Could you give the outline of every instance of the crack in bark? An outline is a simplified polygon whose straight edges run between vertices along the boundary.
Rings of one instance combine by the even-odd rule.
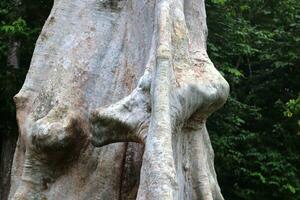
[[[124,176],[124,172],[126,161],[126,156],[128,148],[128,143],[126,143],[126,144],[123,157],[122,165],[122,169],[123,169],[121,174],[120,181],[120,187],[119,196],[119,200],[123,200],[122,189],[123,191],[123,184],[124,186],[123,182]]]

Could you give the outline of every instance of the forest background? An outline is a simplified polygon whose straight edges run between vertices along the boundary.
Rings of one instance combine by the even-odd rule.
[[[207,18],[209,32],[208,39],[208,52],[211,59],[230,84],[231,92],[227,105],[208,119],[208,128],[215,153],[215,164],[221,189],[225,199],[232,200],[300,200],[300,0],[206,0]],[[0,7],[0,172],[0,200],[5,187],[9,187],[9,171],[18,134],[13,97],[21,87],[26,75],[37,38],[46,19],[52,7],[53,1],[45,0],[0,0]]]

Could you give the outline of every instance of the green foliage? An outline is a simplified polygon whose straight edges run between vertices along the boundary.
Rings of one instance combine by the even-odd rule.
[[[285,105],[285,110],[283,114],[287,117],[291,119],[290,120],[296,127],[297,125],[298,131],[298,135],[300,135],[300,93],[297,98],[298,99],[292,99],[288,101]]]
[[[241,199],[249,200],[256,199],[271,200],[275,199],[292,200],[300,199],[300,168],[299,105],[300,97],[296,98],[300,90],[300,47],[300,0],[272,0],[268,1],[258,0],[228,0],[221,3],[217,1],[209,0],[207,6],[209,37],[208,51],[211,58],[217,67],[224,75],[231,85],[231,96],[223,109],[215,114],[207,121],[216,155],[215,159],[218,178],[225,198],[230,200]]]
[[[25,0],[21,1],[17,0],[2,0],[0,3],[0,106],[0,136],[3,134],[10,134],[14,135],[17,134],[17,127],[15,117],[15,107],[13,101],[13,97],[19,90],[24,80],[30,61],[35,43],[42,26],[48,14],[52,4],[52,1],[33,0]],[[19,52],[20,69],[14,69],[10,66],[7,66],[7,61],[9,46],[12,41],[19,41],[21,45]]]
[[[210,1],[216,4],[225,5],[223,4],[227,1],[225,0],[212,0]]]
[[[290,117],[294,117],[292,116],[300,114],[300,93],[297,99],[293,99],[289,100],[286,104],[286,111],[284,113],[285,116]]]
[[[1,28],[0,26],[0,31],[5,34],[10,35],[26,35],[28,28],[26,23],[27,22],[22,19],[23,18],[19,18],[15,21],[11,23],[13,24],[2,24]]]

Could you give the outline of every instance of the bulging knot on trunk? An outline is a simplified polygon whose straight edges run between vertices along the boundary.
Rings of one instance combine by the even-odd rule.
[[[72,151],[78,151],[78,149],[84,141],[85,133],[84,133],[86,125],[84,119],[80,113],[76,112],[72,112],[68,111],[68,112],[64,118],[59,117],[57,112],[63,112],[58,109],[51,110],[49,114],[45,117],[34,122],[30,130],[29,137],[31,143],[34,148],[41,151],[51,151],[59,153],[63,153],[62,151],[69,154],[71,150]]]
[[[150,102],[149,85],[149,81],[141,79],[141,80],[137,88],[128,96],[116,103],[106,108],[100,108],[95,110],[92,114],[90,119],[92,126],[92,134],[93,132],[92,143],[93,145],[99,147],[109,144],[117,142],[133,142],[144,143],[148,129],[149,122],[151,110]]]
[[[29,101],[30,97],[30,93],[22,93],[20,92],[14,96],[13,99],[15,103],[17,109],[19,110],[23,109],[28,101]]]
[[[22,112],[25,112],[19,109],[18,117],[18,121],[23,123],[20,127],[22,138],[25,143],[25,156],[22,174],[21,182],[12,199],[16,200],[37,199],[43,199],[44,197],[43,193],[48,187],[52,183],[66,170],[66,163],[72,163],[77,159],[79,152],[87,143],[87,133],[89,126],[85,118],[84,112],[74,111],[65,108],[61,106],[56,106],[49,111],[47,115],[42,118],[35,121],[31,115],[24,119]],[[17,97],[16,99],[17,103],[22,103],[24,98]],[[27,111],[26,105],[23,105]]]
[[[27,148],[31,149],[38,154],[55,158],[55,156],[72,155],[77,153],[87,140],[87,136],[89,129],[89,125],[87,122],[84,112],[67,107],[67,106],[58,104],[51,108],[51,106],[41,102],[40,106],[44,108],[47,112],[41,117],[36,117],[41,115],[36,108],[34,113],[32,111],[34,106],[32,104],[37,95],[36,93],[30,90],[21,90],[14,98],[17,109],[17,117],[22,138],[25,142]]]
[[[225,82],[221,82],[219,83],[214,83],[210,85],[192,84],[186,85],[180,88],[176,93],[178,100],[173,102],[173,108],[177,107],[177,112],[176,119],[177,120],[185,122],[195,118],[207,119],[212,113],[224,105],[228,96],[229,92],[229,85]],[[179,102],[179,106],[175,104]],[[173,109],[174,113],[176,109]]]

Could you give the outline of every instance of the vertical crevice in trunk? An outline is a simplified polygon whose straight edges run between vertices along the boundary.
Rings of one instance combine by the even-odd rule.
[[[126,154],[124,160],[123,171],[121,183],[121,187],[120,200],[134,200],[136,199],[140,176],[140,170],[142,163],[142,158],[143,146],[139,144],[135,143],[129,143],[128,142],[127,147],[125,154]]]
[[[127,183],[125,183],[124,179],[126,171],[123,171],[127,169],[125,168],[126,162],[126,160],[128,148],[128,142],[127,144],[126,142],[125,147],[123,158],[122,165],[122,170],[120,180],[120,184],[119,199],[117,200],[122,200],[123,198],[123,194]]]

